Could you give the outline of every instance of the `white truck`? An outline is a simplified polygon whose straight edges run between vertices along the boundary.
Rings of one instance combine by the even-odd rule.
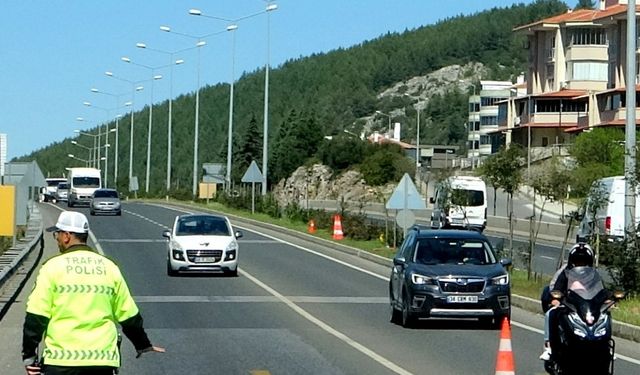
[[[621,240],[625,238],[625,195],[626,181],[624,176],[612,176],[596,180],[593,184],[582,213],[582,218],[578,228],[578,232],[576,236],[576,241],[581,242],[593,240],[596,233],[609,239],[614,240]],[[635,221],[637,224],[640,219],[640,205],[636,204]],[[636,194],[636,201],[640,201],[640,190]]]
[[[94,191],[101,188],[101,173],[99,169],[91,168],[68,168],[68,182],[69,186],[68,199],[68,207],[72,207],[77,204],[89,204]]]
[[[438,183],[436,186],[434,197],[430,198],[430,203],[434,204],[431,219],[431,226],[441,228],[464,228],[482,231],[486,228],[487,220],[487,203],[486,184],[481,178],[473,176],[452,176]]]
[[[42,192],[43,196],[43,201],[47,202],[51,201],[55,201],[57,198],[56,193],[58,184],[62,182],[67,182],[67,179],[63,177],[58,177],[54,178],[47,178],[45,179],[47,186],[43,188]]]

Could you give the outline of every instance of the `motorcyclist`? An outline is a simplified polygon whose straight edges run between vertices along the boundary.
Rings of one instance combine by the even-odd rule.
[[[549,343],[550,337],[550,321],[554,319],[555,309],[560,305],[560,301],[552,298],[550,291],[555,290],[561,291],[565,296],[570,288],[568,284],[567,270],[568,271],[576,267],[593,267],[594,261],[594,255],[593,251],[589,245],[585,243],[577,243],[570,249],[567,262],[555,273],[551,280],[549,285],[544,288],[542,293],[541,300],[543,311],[545,311],[544,334],[544,350],[540,357],[541,360],[547,361],[551,359],[551,348]],[[602,285],[602,280],[598,279],[600,284]]]

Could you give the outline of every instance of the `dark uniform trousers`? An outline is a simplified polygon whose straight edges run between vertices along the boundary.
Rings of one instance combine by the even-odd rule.
[[[106,366],[90,366],[80,367],[60,366],[44,365],[42,373],[44,375],[111,375],[115,374],[115,368]]]

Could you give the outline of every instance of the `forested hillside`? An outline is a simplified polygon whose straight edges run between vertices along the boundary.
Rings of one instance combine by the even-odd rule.
[[[270,150],[270,184],[286,176],[309,158],[321,158],[326,151],[324,136],[341,133],[347,126],[351,131],[360,118],[373,115],[376,110],[387,111],[412,103],[379,99],[378,94],[392,84],[431,72],[448,65],[482,62],[492,74],[482,79],[508,79],[525,70],[526,51],[522,47],[522,38],[512,32],[513,27],[566,11],[566,4],[557,0],[539,0],[532,4],[490,10],[469,16],[458,16],[427,26],[401,33],[390,33],[352,47],[292,60],[270,70]],[[264,87],[264,69],[244,74],[235,85],[233,177],[237,183],[253,158],[261,166]],[[199,162],[216,162],[226,164],[229,86],[225,84],[204,87],[201,92]],[[172,190],[190,192],[192,177],[195,94],[178,96],[173,102],[174,136]],[[444,134],[437,137],[433,133],[428,136],[444,143],[463,143],[465,134],[448,130],[453,126],[460,126],[460,115],[465,121],[467,93],[453,92],[433,100],[425,110]],[[152,153],[150,193],[154,195],[165,194],[168,102],[155,105],[153,113]],[[66,157],[70,153],[78,153],[78,149],[66,139],[23,157],[19,160],[36,160],[45,174],[61,175],[66,167],[81,163]],[[148,108],[135,114],[134,173],[143,188],[145,173]],[[118,189],[127,190],[128,180],[130,120],[127,116],[120,120]],[[109,176],[113,182],[113,146],[109,159]],[[415,116],[415,111],[407,110],[407,116]],[[388,119],[380,119],[382,128]]]

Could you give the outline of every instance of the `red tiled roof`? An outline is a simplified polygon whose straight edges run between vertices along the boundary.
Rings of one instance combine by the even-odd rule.
[[[597,92],[596,95],[608,94],[609,93],[616,92],[623,93],[621,92],[626,92],[626,87],[622,86],[622,87],[613,88],[608,90],[602,91]],[[637,84],[635,87],[636,92],[640,91],[640,84]]]
[[[589,22],[626,13],[627,8],[627,4],[617,4],[608,7],[604,10],[580,9],[571,11],[547,18],[528,24],[516,27],[512,30],[518,31],[536,27],[537,26],[542,26],[545,24],[560,24],[574,22]],[[636,12],[640,10],[640,6],[636,4]]]
[[[625,126],[626,124],[626,120],[624,119],[617,119],[609,122],[597,124],[590,127],[578,126],[570,128],[565,130],[565,132],[570,133],[576,132],[582,130],[583,131],[590,128],[603,127],[616,127]],[[640,126],[640,119],[636,119],[636,127]]]
[[[522,124],[518,126],[512,127],[503,126],[492,130],[487,132],[487,134],[492,134],[511,130],[512,131],[517,129],[538,128],[563,128],[561,129],[577,127],[577,122],[564,122],[564,120],[561,124],[557,123],[540,123]]]
[[[549,92],[531,95],[532,97],[537,98],[566,98],[571,99],[579,97],[584,95],[588,92],[586,90],[564,89],[564,90]]]

